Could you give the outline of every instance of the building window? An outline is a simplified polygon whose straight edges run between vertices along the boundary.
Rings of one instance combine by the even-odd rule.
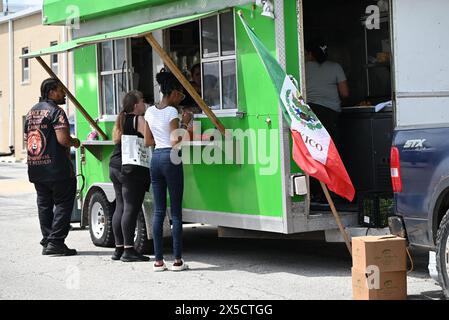
[[[200,24],[201,28],[201,56],[202,78],[202,93],[204,101],[214,110],[237,109],[237,93],[235,39],[234,20],[234,13],[232,11],[209,17],[201,20]]]
[[[29,59],[27,58],[23,59],[22,60],[22,83],[26,83],[30,81],[30,72]],[[22,55],[24,55],[29,53],[29,49],[28,47],[24,47],[23,49],[22,47]]]
[[[124,39],[114,40],[101,43],[98,47],[99,65],[100,71],[101,105],[101,115],[115,115],[119,113],[122,100],[129,88],[129,66],[128,57],[129,45],[128,40]]]
[[[52,54],[50,60],[51,58],[51,68],[53,72],[57,75],[58,73],[58,54]],[[58,42],[56,41],[52,41],[50,44],[50,46],[54,46],[58,45]]]

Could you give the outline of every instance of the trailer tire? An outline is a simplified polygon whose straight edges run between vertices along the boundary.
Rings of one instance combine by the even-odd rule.
[[[100,190],[95,190],[92,194],[89,200],[88,210],[89,228],[91,239],[94,245],[102,247],[114,247],[115,243],[112,224],[112,219],[114,211],[114,207],[108,200],[104,192]]]
[[[445,297],[449,299],[449,211],[447,211],[441,222],[437,233],[436,244],[436,264],[440,286],[442,287]]]
[[[134,243],[134,247],[136,251],[142,254],[151,254],[152,252],[152,241],[148,239],[146,226],[145,219],[143,212],[144,211],[140,211],[137,218],[136,231],[135,239]]]

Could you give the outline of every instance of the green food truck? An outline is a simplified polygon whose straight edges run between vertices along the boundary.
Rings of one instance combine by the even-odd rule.
[[[341,125],[342,139],[339,150],[357,192],[352,204],[337,197],[336,204],[342,223],[350,234],[364,235],[370,232],[388,233],[386,219],[392,211],[392,193],[389,168],[389,155],[393,130],[392,108],[388,105],[379,111],[378,104],[392,100],[391,74],[392,70],[390,23],[392,14],[388,7],[372,11],[366,9],[378,2],[370,0],[330,1],[322,0],[282,0],[266,1],[234,0],[133,0],[123,1],[43,0],[43,25],[69,25],[71,32],[71,41],[33,52],[21,58],[36,58],[49,73],[55,76],[41,57],[65,51],[73,52],[75,90],[69,97],[76,107],[76,134],[83,144],[77,152],[76,166],[79,180],[76,208],[81,226],[89,226],[92,242],[101,247],[114,245],[111,222],[114,209],[114,190],[109,178],[109,158],[113,148],[112,129],[124,95],[131,89],[141,90],[149,106],[160,101],[160,93],[154,77],[164,66],[184,79],[189,79],[191,68],[196,65],[201,69],[201,98],[209,108],[195,113],[194,139],[182,143],[185,189],[183,203],[183,222],[218,226],[220,236],[286,237],[320,231],[328,241],[343,241],[328,204],[314,202],[310,186],[311,179],[292,161],[292,140],[288,124],[283,118],[278,94],[239,17],[240,12],[265,46],[288,74],[297,80],[303,95],[307,93],[305,66],[305,42],[319,34],[327,41],[332,59],[339,62],[347,74],[351,97],[344,103]],[[141,252],[149,251],[151,238],[152,195],[148,192],[137,224],[136,247]],[[371,14],[379,14],[378,28],[369,29],[366,24]],[[224,128],[233,134],[221,137]]]

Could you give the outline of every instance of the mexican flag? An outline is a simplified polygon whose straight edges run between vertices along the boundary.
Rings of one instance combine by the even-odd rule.
[[[334,143],[329,134],[320,121],[303,99],[299,90],[294,82],[286,73],[261,42],[240,13],[239,14],[240,18],[244,26],[249,37],[265,66],[279,95],[281,102],[283,114],[290,127],[293,140],[293,159],[304,172],[326,184],[330,190],[350,201],[354,198],[355,190]]]

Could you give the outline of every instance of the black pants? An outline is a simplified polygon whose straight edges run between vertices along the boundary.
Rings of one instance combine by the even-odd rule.
[[[45,246],[49,242],[57,244],[63,244],[69,232],[70,226],[70,222],[76,194],[76,178],[52,182],[44,182],[34,183],[37,194],[37,204],[41,230],[43,237],[41,244]]]
[[[141,209],[147,188],[144,182],[137,180],[127,178],[125,179],[121,172],[120,168],[110,166],[110,178],[113,183],[116,199],[116,205],[112,221],[115,240],[115,245],[119,246],[123,245],[128,246],[134,246],[134,238],[138,215]]]
[[[314,113],[316,114],[318,118],[324,126],[333,140],[338,150],[338,145],[340,141],[340,113],[333,110],[324,106],[318,105],[319,104],[310,103],[309,105]]]

